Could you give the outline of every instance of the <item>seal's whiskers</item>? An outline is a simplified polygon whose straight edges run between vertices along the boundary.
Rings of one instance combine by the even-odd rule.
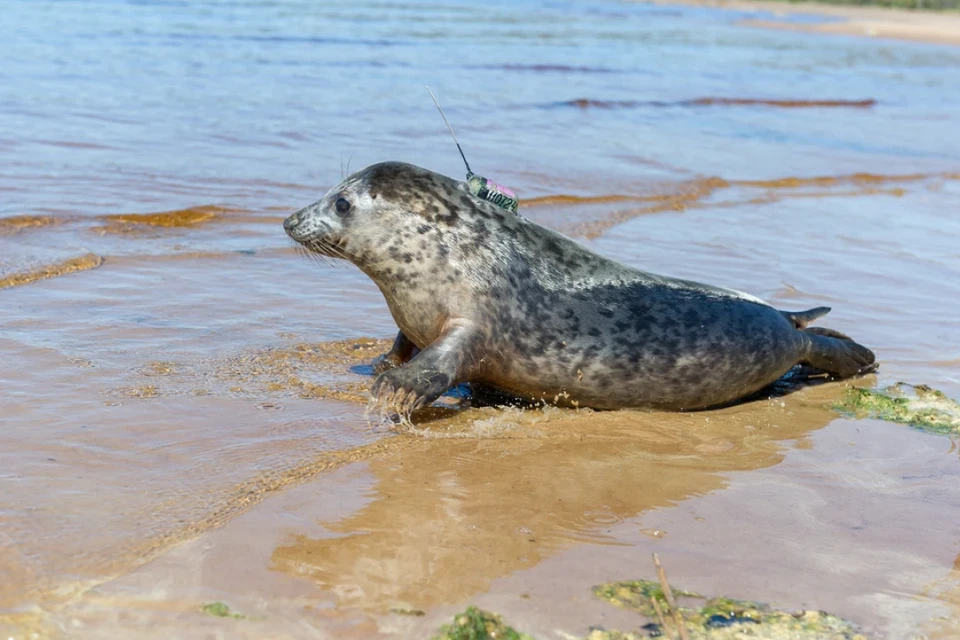
[[[298,253],[321,264],[338,266],[341,264],[338,260],[351,261],[350,257],[346,251],[341,247],[319,238],[301,244],[298,248]]]
[[[298,244],[295,249],[296,253],[303,258],[323,264],[328,264],[328,261],[323,256],[311,251],[303,246]]]

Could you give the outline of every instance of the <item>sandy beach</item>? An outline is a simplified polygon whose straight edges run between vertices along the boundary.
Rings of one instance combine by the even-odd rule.
[[[896,8],[845,6],[815,3],[796,3],[756,0],[668,0],[662,4],[682,4],[729,9],[739,11],[764,11],[774,14],[773,19],[747,19],[739,22],[745,26],[841,35],[870,37],[960,46],[960,12],[914,11]],[[792,15],[815,15],[826,16],[836,20],[822,23],[793,22],[785,20]]]
[[[766,603],[780,612],[828,610],[874,640],[957,639],[960,621],[960,437],[845,409],[845,399],[905,381],[960,399],[960,81],[960,48],[935,44],[958,30],[953,15],[758,2],[690,5],[608,1],[499,3],[314,0],[190,2],[87,0],[51,3],[5,2],[0,96],[0,372],[0,640],[306,640],[425,640],[471,605],[495,612],[537,640],[597,640],[597,627],[650,636],[651,617],[597,596],[598,585],[654,579],[651,555],[657,553],[677,590]],[[462,179],[465,167],[423,85],[435,91],[474,170],[519,193],[521,215],[639,270],[738,289],[788,311],[832,307],[818,325],[851,335],[878,354],[881,370],[857,381],[791,386],[726,409],[689,413],[468,406],[454,393],[407,423],[380,420],[367,411],[375,358],[390,346],[398,327],[377,285],[353,265],[300,256],[283,230],[283,218],[317,200],[345,174],[384,160],[401,160]],[[827,37],[819,31],[909,24],[928,44],[877,37]],[[754,27],[761,19],[810,34]]]

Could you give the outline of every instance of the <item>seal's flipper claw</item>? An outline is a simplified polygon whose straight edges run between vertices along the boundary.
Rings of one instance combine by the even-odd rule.
[[[407,397],[412,393],[404,388],[399,388],[391,400],[391,408],[402,416],[405,412],[404,407]]]
[[[424,405],[424,399],[420,396],[414,395],[416,394],[412,394],[408,398],[407,408],[406,406],[407,413],[412,413],[420,408]]]
[[[398,395],[395,406],[396,411],[402,416],[405,416],[409,414],[408,405],[411,397],[415,397],[414,391],[402,390]]]
[[[402,415],[409,413],[410,407],[421,394],[416,384],[417,375],[407,366],[386,371],[380,375],[375,383],[375,387],[382,389],[390,389],[389,393],[380,392],[378,399],[383,411],[396,413]]]
[[[395,393],[394,388],[386,379],[378,378],[373,387],[372,392],[371,408],[383,417],[388,414],[392,398]]]
[[[382,372],[373,385],[374,393],[379,397],[378,390],[388,386],[396,391],[397,395],[390,399],[390,408],[402,414],[408,414],[420,407],[432,403],[451,387],[466,378],[469,373],[464,364],[474,360],[469,356],[473,337],[473,332],[464,326],[454,325],[447,328],[436,341],[419,353],[408,364]]]
[[[371,363],[374,373],[378,375],[384,372],[400,365],[400,363],[391,358],[389,354],[383,354],[376,357]]]
[[[398,334],[389,352],[379,356],[372,361],[372,366],[376,374],[380,374],[388,370],[401,366],[410,360],[417,352],[416,346],[401,331]]]
[[[384,398],[384,411],[388,413],[395,412],[395,408],[397,403],[397,398],[401,391],[400,389],[392,389],[390,393]]]

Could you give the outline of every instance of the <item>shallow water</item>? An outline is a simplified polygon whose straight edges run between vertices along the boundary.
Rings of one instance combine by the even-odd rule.
[[[396,329],[375,286],[353,267],[316,265],[297,256],[279,224],[288,213],[319,198],[350,167],[396,158],[459,177],[463,166],[423,86],[436,91],[476,170],[519,191],[522,213],[635,267],[748,291],[786,309],[833,306],[824,323],[876,349],[883,368],[863,384],[927,383],[960,397],[960,50],[936,46],[766,31],[736,25],[748,14],[690,7],[599,2],[407,3],[20,1],[5,3],[0,53],[0,466],[0,632],[120,638],[150,626],[160,638],[176,627],[240,637],[312,637],[422,634],[466,602],[484,602],[534,631],[584,633],[590,624],[636,625],[635,619],[590,600],[590,585],[649,575],[649,550],[659,551],[676,583],[695,590],[833,610],[881,637],[902,638],[921,629],[949,638],[960,612],[958,455],[950,440],[872,421],[850,422],[823,408],[840,397],[843,385],[825,385],[780,399],[691,416],[640,413],[439,411],[400,433],[363,415],[369,362]],[[256,623],[203,618],[198,604],[222,598],[261,617]],[[396,606],[424,609],[422,619],[390,615]]]

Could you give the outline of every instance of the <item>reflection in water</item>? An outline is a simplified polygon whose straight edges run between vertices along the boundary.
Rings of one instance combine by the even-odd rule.
[[[679,100],[675,102],[623,100],[618,101],[581,98],[564,102],[559,106],[574,106],[582,109],[593,108],[607,109],[653,107],[691,107],[714,106],[759,106],[776,107],[792,109],[807,108],[856,108],[863,109],[875,106],[878,102],[873,99],[851,100],[770,99],[715,97],[702,97],[693,99]]]
[[[325,524],[330,534],[319,539],[299,534],[273,552],[273,567],[293,575],[307,576],[338,595],[341,604],[380,612],[396,606],[423,608],[461,601],[486,590],[493,580],[533,566],[577,543],[613,544],[606,532],[611,526],[652,509],[674,505],[690,496],[702,495],[725,486],[724,472],[765,468],[782,461],[785,441],[802,438],[835,418],[827,404],[839,397],[837,386],[810,388],[781,400],[756,402],[707,414],[678,415],[624,411],[605,413],[548,410],[532,413],[491,411],[487,420],[474,411],[417,427],[425,442],[399,454],[369,461],[369,469],[378,481],[367,505],[345,518]]]

